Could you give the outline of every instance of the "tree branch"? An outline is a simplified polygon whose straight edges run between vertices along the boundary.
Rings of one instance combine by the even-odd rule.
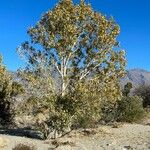
[[[54,64],[57,70],[62,77],[62,74],[57,64],[57,62]]]
[[[90,73],[90,70],[88,70],[88,71],[81,75],[80,80],[82,79]],[[102,62],[99,63],[94,67],[91,69],[93,70],[98,67],[101,63]],[[92,65],[92,64],[91,63],[91,65]],[[86,67],[86,69],[87,69],[87,68]]]

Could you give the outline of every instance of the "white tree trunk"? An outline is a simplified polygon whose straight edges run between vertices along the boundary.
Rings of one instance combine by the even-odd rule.
[[[66,81],[67,71],[67,65],[66,67],[67,63],[66,65],[67,58],[63,58],[61,66],[62,78],[62,83],[61,87],[62,85],[61,89],[61,93],[62,97],[64,97],[66,93],[66,89],[67,85]]]
[[[62,91],[61,94],[63,98],[65,96],[66,90],[66,85],[65,81],[62,81],[62,89],[61,87]]]

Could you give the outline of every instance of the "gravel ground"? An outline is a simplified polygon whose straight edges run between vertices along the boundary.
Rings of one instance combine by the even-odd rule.
[[[150,150],[150,126],[148,125],[132,124],[124,124],[118,127],[106,126],[100,126],[96,129],[90,129],[85,131],[81,130],[71,132],[71,133],[64,137],[56,140],[50,140],[44,141],[27,138],[23,137],[15,136],[4,135],[0,135],[0,150],[12,150],[13,147],[19,143],[22,143],[28,145],[34,145],[37,149],[38,150],[55,150],[53,149],[60,150]]]

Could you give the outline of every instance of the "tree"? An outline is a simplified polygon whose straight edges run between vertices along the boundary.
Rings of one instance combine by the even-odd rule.
[[[51,10],[45,13],[37,24],[29,29],[28,33],[32,41],[27,41],[22,44],[18,49],[19,54],[24,57],[28,64],[28,70],[42,75],[45,73],[49,74],[49,76],[53,76],[53,72],[59,76],[61,83],[59,93],[62,97],[66,95],[69,90],[73,88],[77,82],[81,82],[86,79],[94,80],[97,77],[100,81],[101,85],[101,89],[109,94],[114,97],[120,96],[119,80],[124,74],[125,70],[124,70],[126,61],[125,60],[125,55],[124,51],[114,50],[115,48],[118,49],[119,45],[117,39],[116,39],[120,31],[119,27],[111,17],[110,19],[99,13],[94,11],[90,5],[85,3],[84,0],[81,0],[79,4],[75,5],[72,0],[60,0],[58,4]],[[115,95],[112,95],[114,91]]]
[[[0,55],[0,116],[1,124],[2,124],[6,125],[6,123],[11,123],[13,118],[15,114],[14,105],[14,101],[16,96],[24,92],[24,90],[21,85],[17,82],[13,81],[12,77],[8,72],[2,63],[2,58]]]
[[[149,107],[150,107],[150,85],[142,85],[140,86],[136,88],[135,87],[134,94],[135,95],[136,95],[142,98],[143,100],[143,106],[144,108]]]
[[[127,82],[127,83],[128,84],[124,85],[123,94],[124,96],[128,96],[129,95],[132,88],[132,83],[131,82]]]

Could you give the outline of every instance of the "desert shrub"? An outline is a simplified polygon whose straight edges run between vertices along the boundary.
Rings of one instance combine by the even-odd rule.
[[[56,93],[52,93],[47,97],[38,98],[32,97],[30,98],[22,104],[21,109],[25,114],[30,115],[32,114],[38,120],[35,125],[35,129],[41,131],[43,134],[43,139],[46,139],[52,131],[54,134],[53,138],[58,137],[55,135],[62,135],[71,130],[75,128],[82,128],[95,127],[95,126],[99,121],[101,119],[105,120],[110,121],[114,120],[114,114],[117,113],[112,111],[116,110],[116,103],[118,96],[116,99],[115,96],[115,90],[113,94],[112,88],[110,83],[111,86],[105,87],[106,86],[101,87],[99,87],[103,85],[100,85],[98,80],[97,79],[95,80],[91,80],[79,82],[75,83],[73,89],[69,89],[67,93],[64,96],[55,94]],[[46,119],[41,120],[39,121],[38,117],[37,117],[40,112],[44,117],[41,118],[45,118],[47,115]],[[105,101],[102,99],[106,99]],[[114,98],[113,100],[111,99]],[[47,112],[44,111],[46,110]]]
[[[71,125],[71,116],[66,112],[62,110],[58,110],[60,111],[57,111],[53,114],[51,114],[49,119],[47,123],[50,128],[50,130],[51,128],[53,132],[54,130],[54,136],[52,137],[56,138],[57,136],[61,136],[67,132],[68,132],[72,129],[70,129]]]
[[[2,63],[2,59],[0,56],[0,119],[1,124],[5,125],[8,124],[12,123],[13,119],[13,118],[15,115],[15,108],[14,104],[16,96],[24,92],[24,90],[21,85],[21,84],[18,83],[13,81],[13,80],[12,76],[8,73],[6,69],[3,65]]]
[[[18,106],[17,113],[17,117],[28,116],[32,118],[32,120],[27,120],[30,122],[24,122],[24,126],[31,126],[32,129],[40,131],[43,135],[43,139],[46,139],[48,137],[49,131],[48,122],[50,117],[54,111],[54,97],[36,98],[38,97],[31,97],[29,98],[19,105]]]
[[[100,124],[102,122],[106,124],[112,122],[116,121],[117,119],[117,112],[118,114],[117,109],[118,105],[117,101],[115,104],[111,104],[107,102],[103,103],[101,106],[102,116],[100,120]]]
[[[19,116],[25,115],[28,116],[32,116],[37,113],[40,109],[39,103],[39,99],[35,97],[30,97],[26,100],[25,100],[22,102],[18,104],[18,107],[16,111],[18,117]]]
[[[74,104],[73,106],[74,110],[74,114],[72,126],[73,128],[77,128],[84,127],[82,128],[94,127],[97,122],[98,122],[101,117],[101,111],[100,107],[101,103],[100,92],[96,89],[98,89],[98,85],[94,83],[96,82],[92,80],[87,81],[83,81],[76,84],[74,90],[73,89],[71,93],[70,91],[71,103],[73,100]]]
[[[43,138],[44,140],[48,138],[48,137],[51,138],[56,138],[62,136],[64,134],[65,134],[70,131],[70,126],[69,126],[71,122],[70,119],[71,117],[66,113],[62,111],[59,112],[51,113],[50,112],[49,119],[44,120],[39,123],[40,122],[36,122],[35,127],[35,129],[39,131],[43,134]],[[69,129],[68,131],[66,130]]]
[[[117,119],[118,121],[133,122],[138,120],[142,118],[144,113],[144,111],[142,103],[142,99],[140,97],[136,96],[124,96],[120,102],[119,100],[118,107],[118,119]]]
[[[0,119],[1,125],[5,125],[10,124],[13,122],[13,119],[15,115],[15,111],[13,107],[12,106],[11,102],[7,101],[2,101],[4,102],[0,102]]]
[[[21,85],[17,84],[19,83],[13,82],[12,82],[10,78],[8,80],[7,78],[2,81],[6,80],[5,81],[4,83],[1,82],[0,99],[0,114],[1,124],[9,124],[13,122],[13,119],[16,113],[16,109],[14,103],[15,105],[15,96],[18,96],[16,95],[23,91],[21,88]]]
[[[101,112],[100,105],[100,96],[94,88],[92,88],[92,82],[89,81],[87,85],[84,81],[84,83],[78,83],[73,90],[70,90],[65,96],[57,95],[53,97],[46,98],[46,96],[43,100],[37,101],[41,103],[41,104],[36,106],[43,106],[43,108],[47,108],[48,112],[48,116],[47,120],[44,121],[36,124],[36,129],[40,130],[43,134],[45,139],[47,138],[50,132],[54,132],[54,138],[58,135],[62,135],[70,131],[75,128],[84,127],[82,128],[92,127],[97,123],[100,118],[100,110]],[[40,112],[44,114],[45,116],[45,112]]]
[[[64,100],[58,96],[50,95],[52,96],[40,98],[36,98],[32,97],[25,101],[18,110],[19,111],[18,115],[31,115],[34,119],[34,123],[32,127],[34,129],[40,131],[43,135],[43,139],[46,139],[52,131],[54,133],[53,137],[57,137],[54,135],[59,134],[63,134],[64,130],[69,126],[70,122],[70,112],[69,114],[70,108],[68,107],[67,109],[67,104],[62,104]],[[67,102],[67,101],[68,100],[64,101]]]
[[[70,119],[70,126],[72,129],[77,128],[84,128],[95,127],[97,123],[101,120],[113,121],[116,119],[117,109],[117,103],[120,98],[121,100],[121,92],[120,87],[117,81],[116,82],[111,80],[112,77],[107,77],[107,81],[108,82],[104,83],[101,82],[101,78],[97,77],[98,78],[90,79],[86,79],[78,82],[72,83],[75,84],[71,87],[75,87],[70,89],[69,90],[65,96],[61,97],[61,95],[58,100],[57,98],[57,103],[56,108],[60,108],[67,114]],[[115,78],[114,76],[114,80],[118,80]]]
[[[92,128],[96,127],[97,121],[95,118],[88,114],[86,115],[85,111],[82,115],[81,113],[77,115],[75,119],[73,124],[73,128],[84,128],[84,129],[88,128]]]
[[[143,101],[143,106],[144,108],[149,107],[150,107],[150,85],[142,85],[138,87],[134,90],[134,95],[136,95],[142,97]]]
[[[108,111],[110,111],[115,108],[116,100],[112,101],[111,99],[112,97],[110,93],[108,96],[109,90],[109,88],[105,88],[107,89],[105,95],[103,90],[99,91],[99,85],[97,81],[98,80],[88,80],[88,82],[84,81],[77,83],[74,85],[74,89],[69,90],[65,96],[59,95],[52,96],[43,98],[44,99],[38,99],[38,104],[37,101],[31,105],[34,105],[31,107],[36,107],[40,109],[35,114],[41,113],[46,116],[46,113],[42,111],[42,109],[41,108],[49,110],[47,112],[48,116],[47,119],[40,122],[41,123],[37,122],[36,127],[36,129],[42,132],[44,136],[45,140],[48,136],[50,132],[54,132],[54,137],[56,137],[56,134],[62,135],[74,128],[82,128],[95,127],[95,126],[103,116],[103,119],[108,116],[108,112],[106,113],[105,111],[105,115],[104,117],[104,112],[103,108]],[[101,96],[106,97],[107,101],[102,100]],[[26,105],[24,105],[25,107],[26,109]]]
[[[33,146],[31,146],[23,144],[19,144],[15,146],[12,150],[35,150],[37,149]]]

